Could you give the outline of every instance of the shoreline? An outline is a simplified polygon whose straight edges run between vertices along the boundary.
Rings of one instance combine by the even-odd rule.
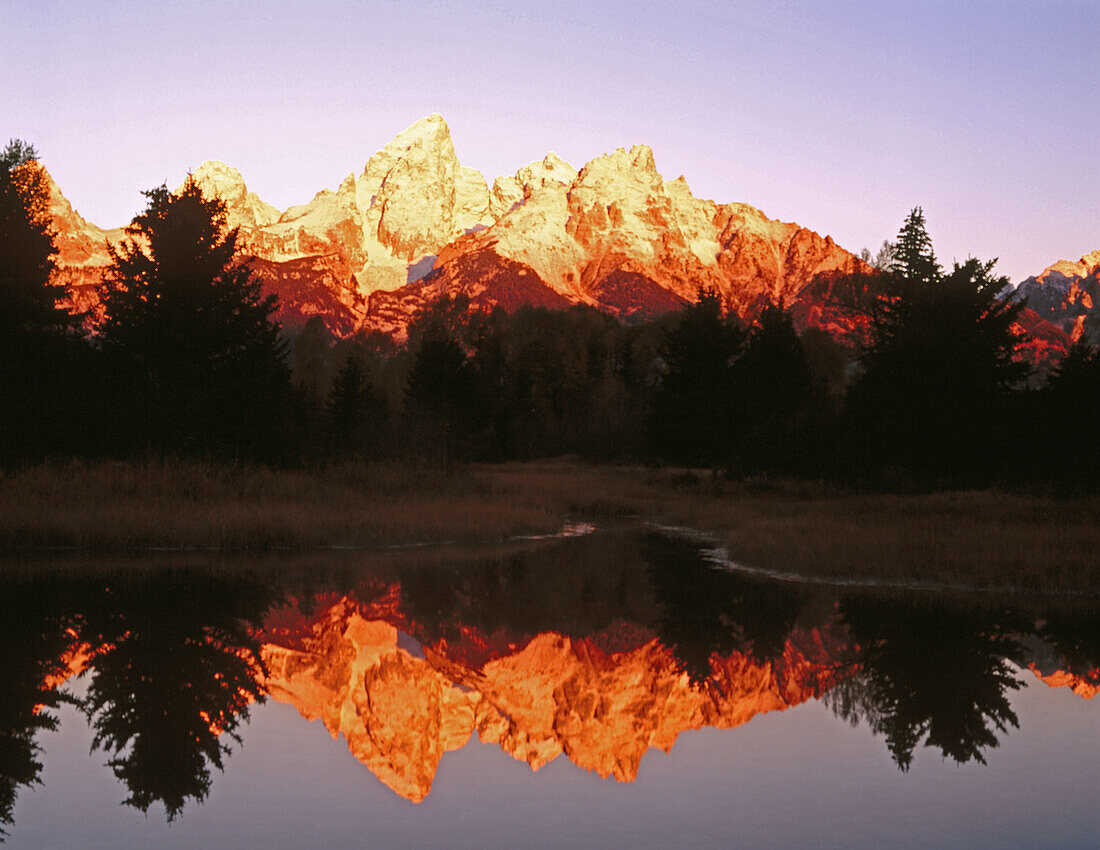
[[[908,495],[847,493],[806,482],[726,482],[681,472],[554,461],[475,466],[447,471],[411,465],[347,464],[309,471],[215,466],[187,461],[146,463],[49,464],[0,477],[0,562],[48,557],[130,555],[182,552],[243,556],[280,552],[360,551],[373,554],[443,545],[489,544],[559,536],[575,520],[603,525],[627,520],[691,529],[725,551],[727,559],[759,575],[796,576],[808,581],[946,585],[975,590],[1015,587],[1022,593],[1100,593],[1100,530],[1096,526],[1100,496],[1058,498],[991,491],[952,491]]]

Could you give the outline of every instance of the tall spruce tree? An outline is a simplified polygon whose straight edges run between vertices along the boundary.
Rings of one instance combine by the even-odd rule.
[[[447,463],[467,455],[471,448],[469,441],[478,415],[466,353],[443,321],[433,316],[420,331],[419,347],[407,378],[405,402],[411,437],[414,443],[419,443],[422,453]]]
[[[0,332],[10,335],[13,331],[32,332],[67,326],[70,322],[67,311],[57,308],[57,301],[65,296],[64,288],[51,282],[56,250],[49,212],[49,191],[46,176],[38,161],[38,154],[33,146],[17,139],[9,142],[0,155]]]
[[[33,145],[14,139],[0,153],[0,464],[9,465],[82,449],[82,426],[88,419],[90,350],[73,331],[74,319],[60,303],[67,293],[54,280],[56,249],[50,214],[50,187]]]
[[[976,482],[999,476],[1005,469],[1009,395],[1027,374],[1027,367],[1012,359],[1018,341],[1012,329],[1022,306],[999,298],[1008,280],[992,273],[995,261],[984,262],[971,258],[944,274],[935,260],[919,207],[910,214],[900,233],[891,272],[875,276],[870,285],[873,344],[864,359],[865,372],[849,394],[846,425],[849,460],[865,469],[896,468],[919,480]]]
[[[732,437],[730,433],[731,364],[741,351],[745,335],[732,319],[723,317],[721,301],[716,291],[700,288],[697,303],[684,308],[677,323],[666,335],[662,352],[667,371],[655,395],[651,423],[652,446],[656,455],[666,460],[692,465],[718,466],[727,462],[730,456]]]
[[[892,244],[886,268],[899,278],[918,283],[934,283],[940,279],[942,272],[941,267],[935,257],[930,236],[927,232],[924,214],[921,207],[916,207],[908,215],[899,232],[897,242]],[[884,256],[884,252],[880,250],[880,256]]]
[[[249,266],[237,254],[237,229],[227,229],[225,204],[219,198],[207,198],[190,176],[177,195],[162,186],[145,193],[149,205],[128,227],[129,240],[112,252],[113,266],[102,296],[105,318],[99,333],[116,372],[127,377],[121,392],[138,417],[121,425],[133,449],[234,457],[276,457],[289,384],[284,345],[272,316],[276,308],[275,296],[264,296]]]
[[[327,402],[330,452],[337,455],[362,455],[367,453],[373,441],[377,445],[385,412],[383,401],[375,392],[368,374],[353,350],[335,377]]]
[[[814,473],[821,456],[822,413],[814,388],[813,375],[790,315],[781,304],[767,303],[749,333],[744,353],[733,366],[733,428],[737,463],[746,471],[791,474]]]

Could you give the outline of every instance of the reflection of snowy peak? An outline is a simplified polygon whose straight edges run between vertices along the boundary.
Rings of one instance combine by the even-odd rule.
[[[644,756],[654,748],[669,752],[682,732],[708,727],[730,730],[766,713],[782,711],[828,693],[860,669],[851,663],[851,638],[844,624],[830,616],[792,629],[773,659],[762,661],[737,650],[709,655],[706,684],[692,684],[673,651],[646,627],[618,619],[602,631],[584,636],[545,631],[524,635],[501,629],[489,634],[469,623],[451,622],[452,639],[430,638],[403,611],[401,585],[393,584],[370,604],[351,596],[318,598],[306,617],[294,601],[271,613],[260,637],[265,668],[264,687],[274,701],[292,705],[308,720],[321,720],[334,739],[342,734],[352,755],[395,792],[417,803],[427,798],[444,753],[464,747],[473,736],[537,770],[562,755],[581,768],[621,782],[635,781]],[[1049,687],[1065,687],[1086,700],[1099,693],[1100,670],[1070,673],[1052,646],[1032,637],[1024,640],[1021,662]]]
[[[682,178],[666,182],[657,171],[652,151],[642,144],[595,158],[579,171],[552,153],[489,185],[480,173],[459,163],[446,122],[437,114],[414,123],[368,160],[360,176],[349,174],[336,190],[322,190],[309,202],[280,212],[248,190],[239,172],[221,162],[203,162],[193,176],[206,193],[219,195],[227,204],[229,225],[239,227],[242,250],[259,259],[258,272],[280,297],[283,320],[292,326],[317,313],[340,335],[365,326],[402,334],[412,314],[431,298],[464,292],[475,305],[501,304],[510,310],[527,303],[558,306],[584,302],[623,316],[657,314],[677,307],[704,285],[716,288],[734,310],[751,313],[765,296],[792,298],[817,272],[853,269],[859,262],[827,238],[793,224],[772,221],[748,204],[720,204],[695,198]],[[63,246],[60,259],[65,270],[82,266],[82,255]]]
[[[669,751],[681,732],[708,726],[732,729],[758,714],[782,710],[822,694],[837,682],[838,639],[827,632],[795,632],[775,665],[757,663],[740,653],[712,658],[710,688],[694,687],[669,649],[638,626],[627,639],[580,638],[545,632],[524,639],[510,635],[510,645],[475,663],[445,641],[424,645],[389,621],[401,617],[368,618],[346,597],[263,644],[262,654],[268,674],[263,684],[274,700],[295,706],[308,720],[321,719],[334,738],[342,733],[352,754],[392,790],[417,803],[427,797],[443,753],[463,747],[473,734],[536,769],[561,756],[596,774],[626,782],[635,780],[642,758],[652,747]],[[488,637],[466,627],[467,639],[488,644]]]

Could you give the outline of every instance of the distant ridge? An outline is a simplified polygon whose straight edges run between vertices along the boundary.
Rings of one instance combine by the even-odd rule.
[[[683,177],[666,181],[658,172],[652,150],[644,145],[616,149],[577,169],[552,152],[490,185],[482,174],[459,163],[446,121],[434,113],[411,125],[368,159],[360,174],[349,173],[335,190],[323,189],[309,202],[280,211],[249,191],[240,172],[222,162],[206,161],[192,175],[207,194],[217,194],[226,202],[230,226],[239,227],[241,250],[256,259],[256,271],[280,300],[279,321],[292,330],[316,315],[339,337],[362,331],[380,331],[401,339],[415,313],[442,295],[466,295],[473,308],[590,305],[627,320],[654,317],[694,300],[700,285],[716,289],[728,309],[749,320],[769,298],[795,307],[802,326],[816,325],[843,336],[823,301],[828,287],[810,286],[813,281],[868,268],[858,257],[810,229],[773,219],[747,203],[719,203],[694,197]],[[1036,362],[1062,357],[1073,339],[1091,333],[1100,251],[1075,264],[1061,262],[1021,285],[1017,293],[1036,311],[1020,320]],[[96,305],[95,283],[109,263],[106,244],[122,239],[122,229],[105,230],[80,218],[54,185],[54,225],[59,235],[59,273],[76,307],[88,310]]]

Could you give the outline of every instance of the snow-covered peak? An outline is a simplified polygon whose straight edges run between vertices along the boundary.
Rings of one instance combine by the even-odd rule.
[[[255,193],[249,192],[241,174],[237,169],[217,160],[206,160],[190,176],[206,197],[218,197],[226,204],[228,221],[231,227],[239,226],[247,228],[263,227],[278,221],[280,214],[279,210],[263,201]],[[182,185],[176,189],[177,193],[183,189]]]

